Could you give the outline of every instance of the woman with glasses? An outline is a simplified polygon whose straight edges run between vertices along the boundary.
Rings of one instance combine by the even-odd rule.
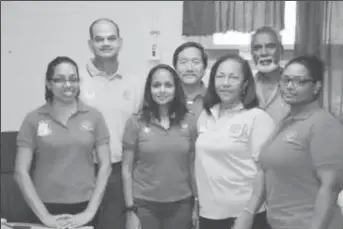
[[[204,101],[204,108],[198,120],[197,127],[198,136],[196,143],[195,173],[199,203],[199,229],[228,229],[232,227],[237,217],[244,211],[248,211],[245,207],[250,198],[253,187],[253,183],[257,170],[255,161],[260,151],[260,148],[274,129],[274,121],[267,113],[258,107],[258,102],[253,75],[249,63],[238,55],[229,55],[219,58],[211,70],[208,89]],[[269,229],[266,219],[265,208],[255,209],[255,214],[253,225],[253,229]]]
[[[254,213],[265,199],[267,206],[267,220],[273,229],[296,229],[300,228],[315,229],[343,229],[343,219],[337,201],[338,193],[342,189],[343,179],[343,126],[329,113],[320,107],[318,100],[322,89],[324,73],[324,65],[321,60],[314,56],[300,56],[288,62],[281,77],[279,85],[283,100],[290,105],[290,112],[276,128],[276,130],[262,148],[258,161],[261,168],[259,172],[261,179],[259,185],[255,187],[252,198],[246,208]],[[250,229],[252,215],[245,211],[237,221],[235,229]]]
[[[79,77],[77,64],[71,59],[67,57],[57,57],[49,63],[46,74],[45,85],[45,104],[27,114],[20,128],[17,139],[17,152],[15,170],[15,177],[24,197],[34,214],[31,222],[42,223],[48,227],[59,228],[72,228],[87,225],[94,225],[93,220],[99,206],[111,170],[108,145],[109,139],[108,129],[100,112],[87,106],[78,99],[79,93]],[[95,178],[92,152],[95,151],[101,165]]]

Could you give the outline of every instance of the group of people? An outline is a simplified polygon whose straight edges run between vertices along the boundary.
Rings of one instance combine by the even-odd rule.
[[[207,89],[202,81],[208,64],[208,57],[201,44],[190,42],[182,43],[174,52],[172,65],[158,64],[151,69],[147,77],[134,77],[126,74],[121,68],[118,58],[122,42],[118,25],[108,18],[101,18],[91,23],[89,45],[95,55],[84,68],[68,57],[57,57],[48,64],[45,80],[45,104],[27,114],[20,128],[17,140],[17,151],[15,177],[26,201],[32,210],[32,221],[56,228],[73,228],[90,225],[98,229],[188,229],[195,227],[202,229],[300,229],[343,229],[343,218],[336,200],[343,184],[343,126],[327,112],[321,108],[319,103],[325,68],[323,62],[315,56],[299,56],[289,61],[283,69],[279,64],[283,50],[279,34],[269,27],[263,27],[255,31],[251,40],[251,53],[259,73],[254,76],[248,61],[238,55],[226,55],[218,59],[211,68]]]

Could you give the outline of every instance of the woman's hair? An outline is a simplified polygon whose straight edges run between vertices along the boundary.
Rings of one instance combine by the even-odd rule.
[[[209,80],[208,88],[204,100],[204,108],[208,114],[211,114],[210,109],[215,105],[221,102],[220,98],[217,94],[215,87],[215,78],[218,69],[221,64],[227,60],[231,59],[237,61],[241,66],[242,71],[243,75],[243,81],[241,84],[241,95],[240,100],[243,105],[244,109],[250,109],[259,106],[258,98],[256,93],[254,77],[248,61],[236,54],[229,54],[224,56],[223,56],[217,60],[214,64],[211,69]]]
[[[51,81],[54,74],[57,66],[63,63],[67,63],[70,64],[75,67],[77,74],[78,80],[79,78],[79,71],[78,66],[76,62],[70,58],[65,56],[58,56],[49,63],[47,68],[45,80],[47,82]],[[47,87],[47,85],[45,85],[45,99],[47,102],[51,102],[53,99],[53,94],[52,90]],[[75,98],[78,98],[80,93],[80,91],[79,90]]]
[[[301,55],[303,56],[299,56],[292,59],[286,64],[284,68],[286,68],[290,65],[294,63],[297,63],[302,65],[308,70],[309,74],[309,75],[315,82],[319,81],[319,82],[323,83],[324,79],[325,65],[323,61],[314,55]]]
[[[173,101],[171,101],[169,109],[169,117],[172,122],[176,124],[180,124],[185,117],[188,112],[184,91],[183,91],[180,79],[179,79],[178,75],[174,69],[168,65],[164,64],[159,64],[151,69],[148,75],[145,86],[144,94],[144,98],[141,116],[144,122],[149,123],[152,118],[160,119],[159,109],[159,105],[153,100],[151,92],[151,88],[152,80],[154,75],[157,71],[162,69],[166,70],[171,73],[174,82],[175,88],[175,93]]]

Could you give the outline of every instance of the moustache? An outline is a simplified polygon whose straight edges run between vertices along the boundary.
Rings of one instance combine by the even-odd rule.
[[[260,57],[258,60],[258,62],[259,64],[265,61],[269,61],[273,63],[275,62],[273,57],[269,56],[267,57]]]

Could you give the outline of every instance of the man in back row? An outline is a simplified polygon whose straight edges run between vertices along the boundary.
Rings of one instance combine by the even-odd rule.
[[[274,120],[276,124],[289,112],[289,106],[282,100],[279,89],[278,83],[283,71],[282,67],[280,65],[280,61],[283,54],[283,48],[281,38],[275,30],[269,27],[261,27],[255,31],[251,38],[251,53],[255,65],[258,71],[255,77],[256,87],[256,91],[259,99],[260,107],[266,110],[266,111]]]
[[[122,46],[122,39],[118,25],[108,18],[102,18],[93,22],[89,29],[90,37],[88,44],[94,56],[80,72],[81,82],[81,93],[80,98],[87,104],[96,108],[103,114],[110,133],[110,144],[112,168],[112,173],[109,178],[107,186],[102,203],[99,209],[97,219],[97,229],[121,229],[125,228],[124,197],[122,185],[121,165],[122,155],[122,137],[126,121],[132,114],[137,112],[141,106],[142,94],[144,83],[138,78],[128,74],[128,72],[123,70],[121,65],[118,61],[118,56]]]

